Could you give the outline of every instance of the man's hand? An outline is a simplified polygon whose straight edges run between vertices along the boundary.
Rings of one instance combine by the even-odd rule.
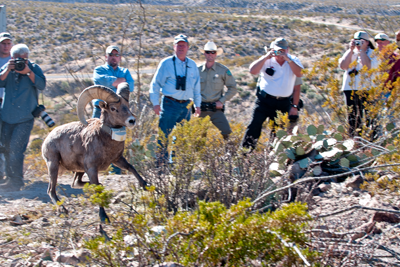
[[[113,82],[112,86],[113,86],[117,88],[120,83],[126,82],[126,79],[124,78],[118,78]]]
[[[355,47],[355,41],[353,38],[350,42],[350,50],[353,51]]]
[[[400,40],[400,31],[397,31],[396,34],[396,42],[399,42]]]
[[[200,107],[196,107],[195,110],[195,114],[194,115],[195,117],[199,117],[201,113],[201,111]]]
[[[216,109],[223,109],[223,103],[221,101],[217,101],[215,102],[216,104]]]
[[[294,107],[291,107],[290,112],[289,110],[289,115],[298,115],[298,109]]]
[[[32,72],[27,63],[25,63],[25,68],[21,71],[19,71],[15,70],[15,72],[22,74],[26,74]],[[15,68],[15,65],[14,66]]]
[[[153,109],[156,114],[156,115],[160,115],[160,111],[161,111],[160,105],[157,105],[153,107]]]

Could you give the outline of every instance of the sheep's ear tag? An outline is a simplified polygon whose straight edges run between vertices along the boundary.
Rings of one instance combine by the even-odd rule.
[[[116,141],[125,141],[126,139],[126,128],[124,127],[120,128],[111,128],[111,138]]]

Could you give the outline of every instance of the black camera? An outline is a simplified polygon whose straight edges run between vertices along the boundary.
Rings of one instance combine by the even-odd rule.
[[[15,64],[15,70],[19,71],[23,71],[25,68],[26,62],[25,64],[26,60],[22,58],[17,58],[14,60]]]
[[[273,68],[270,67],[265,70],[265,71],[269,76],[273,76],[275,71]]]
[[[45,106],[43,105],[38,105],[34,110],[32,113],[32,115],[36,118],[40,116],[44,122],[45,122],[48,127],[52,127],[56,124],[55,123],[52,119],[45,111]]]
[[[354,69],[353,69],[347,73],[352,76],[353,74],[354,76],[358,75],[358,70]]]
[[[176,76],[176,90],[180,90],[185,91],[186,89],[186,76]]]

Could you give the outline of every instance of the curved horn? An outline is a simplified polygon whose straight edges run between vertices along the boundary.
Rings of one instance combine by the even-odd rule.
[[[116,93],[122,97],[127,101],[129,102],[129,96],[130,92],[129,85],[127,82],[123,82],[118,85],[117,91]]]
[[[79,119],[84,125],[88,124],[84,116],[84,110],[86,106],[91,100],[96,99],[100,99],[108,103],[117,102],[120,100],[118,95],[111,89],[107,87],[99,85],[95,85],[87,88],[80,94],[77,104],[77,111]]]

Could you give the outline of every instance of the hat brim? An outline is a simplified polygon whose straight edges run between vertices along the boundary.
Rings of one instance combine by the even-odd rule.
[[[11,38],[7,37],[3,37],[1,38],[0,39],[0,43],[5,40],[13,40]]]
[[[180,38],[182,39],[178,39],[174,41],[174,44],[176,44],[182,41],[188,43],[189,43],[187,39],[186,39]]]
[[[288,47],[283,47],[282,45],[282,47],[275,45],[273,47],[274,51],[275,50],[285,49],[284,50],[288,49]]]
[[[223,49],[221,48],[219,48],[216,50],[217,54],[218,55],[224,54],[223,53]],[[199,49],[201,53],[205,53],[205,50],[201,48],[199,48]],[[209,51],[216,51],[214,50],[206,50]]]

